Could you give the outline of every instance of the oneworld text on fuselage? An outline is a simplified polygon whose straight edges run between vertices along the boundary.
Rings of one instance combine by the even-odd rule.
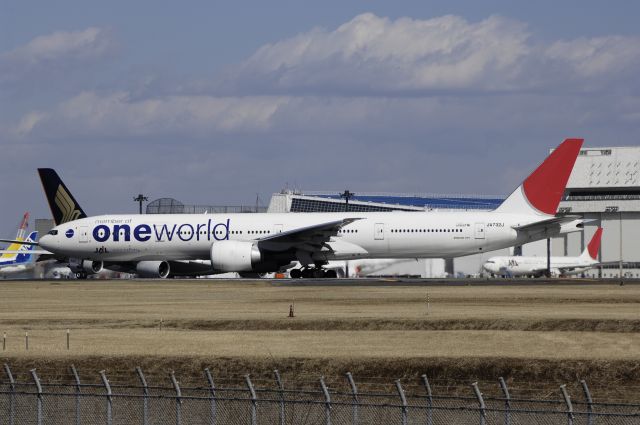
[[[222,222],[214,223],[212,219],[208,219],[206,223],[193,224],[189,223],[175,224],[147,224],[143,223],[133,226],[130,224],[99,224],[93,228],[92,235],[95,241],[100,242],[105,242],[110,240],[114,242],[130,242],[132,238],[136,241],[145,242],[152,240],[157,241],[170,241],[177,239],[185,242],[206,240],[207,241],[220,241],[229,239],[231,219]]]

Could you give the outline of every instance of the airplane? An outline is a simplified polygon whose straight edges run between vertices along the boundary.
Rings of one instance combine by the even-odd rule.
[[[366,258],[450,258],[509,247],[582,229],[582,220],[576,217],[555,215],[583,141],[579,139],[565,139],[497,209],[487,212],[372,212],[215,214],[113,215],[87,216],[55,171],[51,169],[38,169],[56,226],[39,240],[39,246],[59,260],[76,258],[86,274],[96,273],[105,268],[116,271],[135,273],[140,277],[152,278],[237,272],[243,277],[284,270],[297,260],[303,267],[291,271],[291,277],[336,277],[335,271],[322,269],[329,260],[352,260]]]
[[[25,240],[23,237],[26,230],[26,224],[29,216],[26,212],[16,238],[16,243],[12,243],[6,250],[0,250],[0,276],[3,277],[20,273],[33,269],[35,263],[34,250],[37,239],[37,231],[31,232]],[[20,243],[26,242],[30,244]]]
[[[497,256],[489,259],[483,264],[483,268],[492,275],[507,276],[534,276],[539,277],[544,275],[547,270],[547,257],[519,256]],[[597,259],[603,230],[598,228],[582,254],[577,257],[550,257],[551,274],[554,276],[564,276],[582,273],[601,264]]]
[[[33,250],[33,246],[27,245],[23,245],[19,243],[13,243],[4,250],[0,250],[0,275],[5,275],[20,272],[26,269],[25,264],[27,264],[24,253]],[[25,211],[17,232],[15,240],[18,242],[24,241],[24,237],[28,226],[29,213]]]

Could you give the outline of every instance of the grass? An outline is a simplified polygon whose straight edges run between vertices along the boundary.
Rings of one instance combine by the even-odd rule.
[[[153,371],[162,365],[195,374],[203,364],[213,365],[219,375],[263,372],[259,368],[279,367],[294,376],[337,373],[353,370],[369,379],[417,376],[424,372],[443,380],[497,379],[497,374],[530,381],[530,386],[543,386],[590,374],[623,386],[637,385],[640,380],[640,285],[506,286],[419,287],[399,286],[357,287],[304,287],[274,286],[268,281],[242,281],[190,280],[172,281],[0,282],[0,332],[8,332],[8,349],[0,354],[0,358],[19,368],[38,366],[53,375],[56,369],[65,370],[71,361],[93,371],[112,366],[112,374],[136,362]],[[65,330],[71,328],[71,350],[66,351]],[[30,351],[24,349],[24,331],[29,331]],[[295,304],[296,318],[287,318],[290,304]]]

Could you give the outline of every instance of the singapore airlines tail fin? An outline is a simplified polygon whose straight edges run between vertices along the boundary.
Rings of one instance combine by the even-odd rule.
[[[601,238],[603,230],[600,226],[594,234],[592,238],[584,251],[581,255],[582,259],[597,261],[601,242]]]
[[[13,261],[17,257],[17,253],[24,245],[13,243],[6,248],[6,252],[0,255],[0,262],[6,262]],[[28,226],[29,213],[25,212],[17,233],[15,241],[24,241],[24,237],[26,230]]]
[[[528,176],[525,180],[495,211],[503,213],[526,214],[532,215],[551,216],[555,215],[574,165],[579,153],[584,139],[566,139],[549,155],[541,165]]]
[[[88,217],[85,213],[54,169],[42,168],[38,171],[56,226],[71,221]]]

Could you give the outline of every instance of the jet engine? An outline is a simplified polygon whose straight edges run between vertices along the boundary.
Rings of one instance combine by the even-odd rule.
[[[83,260],[81,265],[81,269],[88,274],[96,274],[102,271],[103,269],[103,262],[101,261]]]
[[[169,275],[170,271],[170,264],[166,261],[139,261],[136,266],[136,272],[138,276],[145,278],[165,278]]]
[[[212,267],[217,270],[227,272],[234,272],[253,271],[255,265],[261,262],[262,258],[261,252],[255,243],[246,241],[235,241],[227,240],[213,243],[210,254],[211,258]]]

